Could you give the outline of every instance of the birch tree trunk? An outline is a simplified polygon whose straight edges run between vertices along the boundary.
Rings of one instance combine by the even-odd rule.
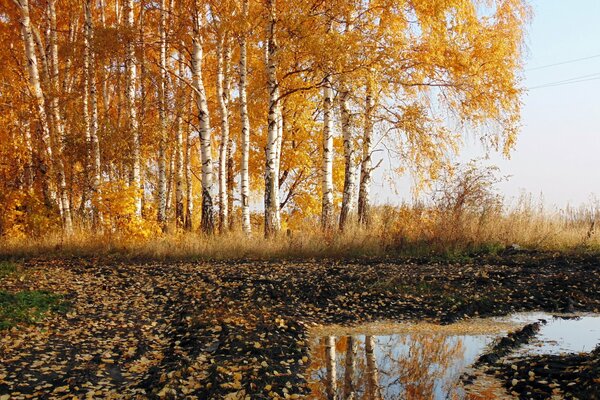
[[[129,132],[131,137],[132,153],[132,158],[130,184],[136,189],[135,204],[135,212],[137,216],[141,218],[142,214],[142,203],[143,189],[141,186],[141,150],[140,135],[137,114],[135,98],[137,75],[135,48],[133,40],[134,22],[134,0],[126,0],[126,26],[131,36],[126,45],[126,60],[125,60],[127,75],[127,86],[126,93],[129,121]],[[118,3],[115,6],[118,11]]]
[[[335,337],[329,336],[325,339],[326,361],[326,396],[328,400],[335,400],[337,391],[336,351],[335,344]]]
[[[346,348],[345,368],[344,373],[344,385],[342,399],[347,400],[354,399],[356,394],[354,385],[355,365],[356,364],[355,357],[355,350],[354,339],[351,335],[347,337]]]
[[[375,344],[373,336],[366,336],[365,339],[366,367],[367,380],[366,391],[366,398],[369,400],[381,400],[382,398],[380,391],[379,382],[379,378],[374,351]]]
[[[58,52],[57,30],[55,4],[56,0],[50,0],[48,3],[48,11],[50,22],[50,33],[49,38],[50,44],[49,48],[50,52],[51,70],[50,81],[52,87],[53,93],[51,97],[50,109],[54,126],[54,139],[53,160],[56,176],[64,230],[67,235],[73,234],[73,226],[71,214],[71,207],[68,194],[63,156],[63,146],[65,131],[58,103],[59,83]]]
[[[188,123],[187,127],[184,159],[185,167],[186,195],[185,222],[185,231],[192,231],[193,227],[193,223],[192,219],[194,206],[193,203],[193,186],[191,166],[192,131]],[[190,98],[189,105],[189,111],[188,115],[192,115],[192,108],[193,102]]]
[[[24,45],[30,91],[35,101],[36,109],[41,130],[41,135],[39,135],[40,150],[38,155],[37,170],[40,179],[44,199],[47,206],[52,206],[52,196],[50,192],[48,180],[48,167],[46,160],[52,158],[52,150],[50,146],[50,131],[49,122],[45,106],[45,100],[40,81],[38,62],[35,50],[35,41],[30,18],[29,7],[28,0],[18,0],[17,3],[19,5],[21,14],[21,32]]]
[[[217,93],[221,122],[221,139],[219,149],[219,166],[218,170],[219,186],[219,231],[223,232],[227,229],[228,215],[227,165],[229,140],[229,109],[228,111],[229,96],[227,71],[231,56],[231,49],[228,43],[227,35],[224,32],[219,35],[217,46]]]
[[[234,217],[234,211],[233,207],[234,201],[234,196],[233,192],[234,188],[234,148],[234,141],[231,135],[230,136],[227,151],[227,177],[226,181],[227,187],[227,195],[228,203],[227,201],[228,215],[228,228],[231,232],[235,228]]]
[[[322,164],[322,204],[321,223],[323,231],[328,231],[332,229],[333,225],[333,133],[333,118],[332,114],[333,92],[331,81],[331,76],[327,75],[325,78],[323,92],[323,136],[322,149],[323,153]]]
[[[196,23],[194,29],[192,58],[193,78],[193,85],[196,92],[196,96],[199,118],[200,156],[202,167],[202,207],[201,228],[206,234],[214,234],[214,191],[211,140],[209,114],[205,89],[203,81],[202,71],[203,41],[200,31],[202,20],[202,15],[198,13],[196,16]]]
[[[349,106],[349,100],[350,94],[346,82],[342,82],[340,94],[341,122],[341,127],[343,139],[345,167],[344,174],[344,182],[342,202],[339,224],[340,230],[345,230],[350,216],[354,211],[355,207],[354,203],[355,179],[355,155],[354,140],[352,130],[351,112]]]
[[[91,11],[93,4],[92,0],[86,0],[85,7],[85,30],[84,39],[85,47],[84,51],[87,56],[88,71],[85,75],[86,86],[84,89],[84,97],[87,96],[88,90],[91,109],[89,132],[88,164],[90,168],[90,187],[92,198],[92,217],[93,226],[98,229],[102,225],[103,219],[97,205],[100,204],[102,198],[100,186],[101,176],[101,159],[98,135],[98,111],[97,92],[95,70],[95,55],[93,51],[90,47],[93,41],[93,21]],[[87,106],[83,113],[85,114],[87,110]],[[84,68],[86,63],[84,60]]]
[[[158,207],[157,220],[163,231],[167,230],[166,229],[167,190],[166,177],[166,147],[167,143],[166,132],[166,118],[167,96],[166,91],[167,75],[166,46],[167,48],[166,37],[166,0],[161,0],[160,7],[161,7],[160,16],[159,32],[160,40],[160,75],[159,106],[160,133],[159,142],[158,167]]]
[[[184,154],[183,131],[183,110],[185,106],[184,97],[184,84],[182,83],[184,78],[184,69],[183,56],[180,52],[178,62],[178,76],[180,81],[178,98],[179,98],[176,115],[176,136],[174,153],[175,151],[175,216],[176,226],[179,230],[184,227],[183,181],[184,167]]]
[[[278,149],[281,120],[279,86],[277,76],[277,69],[278,65],[277,60],[276,21],[276,0],[268,0],[269,14],[269,20],[267,32],[267,47],[266,51],[267,59],[267,74],[268,80],[267,84],[269,99],[267,144],[266,149],[265,182],[265,192],[264,196],[265,210],[265,237],[275,236],[280,230],[279,189]]]
[[[146,117],[146,102],[148,98],[146,91],[147,74],[146,57],[145,31],[146,13],[145,0],[138,0],[139,10],[138,34],[139,36],[138,42],[139,56],[136,56],[136,62],[139,67],[139,73],[136,77],[136,90],[139,90],[139,100],[137,120],[138,122],[138,136],[140,152],[140,183],[141,203],[142,215],[146,199],[144,190],[146,177],[145,172],[151,164],[150,158],[143,159],[141,155],[141,143],[143,122]]]
[[[240,191],[241,195],[242,217],[242,229],[247,234],[251,233],[249,198],[249,171],[248,167],[249,161],[250,139],[250,123],[248,114],[247,95],[247,35],[245,29],[240,38],[240,63],[239,68],[240,72],[239,83],[240,112],[242,133],[241,131],[241,186]],[[243,13],[244,23],[247,22],[248,16],[249,0],[243,0]]]
[[[372,161],[371,157],[372,149],[373,121],[373,112],[375,103],[374,101],[371,77],[369,76],[366,90],[364,124],[362,148],[362,155],[359,192],[358,201],[358,222],[367,227],[371,223],[370,198],[370,190],[372,171]]]
[[[89,110],[89,85],[90,63],[90,45],[88,29],[88,9],[90,5],[88,0],[83,3],[85,19],[84,28],[84,44],[83,67],[83,82],[82,105],[82,114],[84,122],[84,131],[86,148],[84,172],[86,181],[82,191],[81,206],[80,211],[85,218],[88,208],[88,203],[92,203],[91,195],[92,185],[92,165],[91,142],[91,120]],[[94,219],[92,215],[92,220]]]

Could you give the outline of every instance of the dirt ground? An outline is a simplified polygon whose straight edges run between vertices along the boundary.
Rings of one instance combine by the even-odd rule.
[[[47,290],[62,293],[69,307],[67,312],[53,314],[37,324],[0,332],[0,398],[99,398],[240,398],[263,399],[277,397],[300,398],[308,395],[305,373],[308,357],[308,329],[316,324],[419,320],[447,323],[474,316],[502,315],[516,311],[541,310],[553,312],[600,311],[600,256],[570,256],[529,252],[517,252],[490,258],[476,258],[460,263],[396,260],[281,262],[195,263],[119,262],[104,260],[32,260],[24,262],[21,273],[4,278],[0,283],[2,290]],[[597,352],[585,359],[561,361],[563,366],[584,365],[592,386],[600,378]],[[525,384],[507,386],[523,399],[531,389]],[[572,376],[565,373],[564,387],[568,394]],[[507,383],[515,379],[513,369],[504,374]]]

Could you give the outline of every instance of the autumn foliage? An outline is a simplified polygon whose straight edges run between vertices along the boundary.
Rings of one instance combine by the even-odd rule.
[[[524,0],[389,0],[349,1],[213,0],[149,1],[0,0],[0,66],[0,234],[4,237],[40,237],[60,231],[69,236],[76,231],[144,238],[159,235],[161,231],[215,231],[263,229],[269,234],[310,224],[328,229],[372,222],[369,188],[376,165],[371,159],[376,143],[385,143],[399,155],[403,171],[410,170],[423,179],[437,178],[451,155],[459,150],[464,132],[476,132],[487,146],[509,152],[514,145],[519,126],[523,37],[530,10]],[[264,200],[267,212],[263,222],[258,217]]]

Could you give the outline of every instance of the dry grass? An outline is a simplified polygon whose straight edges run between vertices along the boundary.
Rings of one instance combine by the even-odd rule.
[[[455,214],[434,206],[380,207],[376,209],[370,229],[353,227],[344,233],[334,232],[326,234],[321,233],[317,223],[309,223],[273,239],[264,239],[259,226],[251,237],[237,231],[211,236],[195,233],[173,233],[142,239],[135,239],[117,234],[94,235],[82,231],[68,238],[59,233],[35,239],[0,239],[0,257],[112,257],[128,259],[177,260],[239,260],[306,259],[317,258],[346,259],[363,257],[460,256],[476,253],[495,252],[513,244],[526,248],[557,251],[600,251],[600,234],[596,228],[600,222],[599,205],[549,212],[524,199],[510,209],[499,208],[467,209]]]
[[[125,234],[120,224],[106,235],[94,235],[83,229],[67,238],[59,232],[28,239],[0,238],[0,257],[80,257],[111,256],[128,259],[182,260],[307,259],[315,258],[348,259],[363,257],[420,257],[427,256],[462,257],[477,253],[493,253],[515,244],[523,248],[552,251],[581,251],[600,252],[600,201],[595,200],[581,207],[550,211],[524,194],[514,205],[507,206],[494,186],[504,178],[497,178],[497,167],[482,168],[475,162],[458,167],[458,172],[442,176],[433,188],[431,197],[427,202],[397,207],[383,206],[374,209],[372,222],[369,228],[351,226],[345,233],[335,232],[322,233],[319,228],[318,218],[314,217],[273,239],[264,239],[259,215],[255,215],[254,234],[247,236],[237,230],[213,237],[195,233],[179,233],[161,234],[149,219],[125,228]],[[141,236],[134,233],[139,231],[144,232]]]

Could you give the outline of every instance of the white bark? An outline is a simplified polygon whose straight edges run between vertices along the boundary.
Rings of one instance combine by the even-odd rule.
[[[355,186],[355,150],[353,134],[352,130],[351,111],[349,107],[349,100],[350,94],[346,82],[342,82],[342,86],[340,92],[341,126],[343,140],[345,165],[344,176],[344,182],[342,202],[339,225],[340,231],[346,228],[350,216],[355,210],[354,198]]]
[[[92,172],[91,138],[91,122],[89,110],[89,85],[90,63],[90,46],[88,28],[88,19],[87,17],[89,5],[90,7],[89,0],[84,1],[84,13],[86,17],[84,27],[85,32],[84,37],[83,75],[82,111],[84,123],[84,130],[86,147],[85,164],[86,185],[84,187],[82,193],[81,210],[87,209],[87,204],[88,200],[91,200]]]
[[[370,211],[370,190],[372,171],[373,170],[371,157],[372,153],[373,117],[373,112],[375,104],[371,79],[373,78],[369,77],[366,90],[365,106],[364,127],[362,147],[362,155],[358,204],[358,215],[359,223],[368,226],[371,218]]]
[[[228,43],[228,40],[225,34],[221,34],[218,39],[217,48],[218,61],[217,62],[217,93],[221,122],[221,139],[219,149],[219,166],[218,170],[219,186],[219,230],[222,232],[227,229],[228,213],[227,167],[229,140],[229,112],[228,108],[229,102],[229,78],[227,73],[228,67],[231,57],[231,49]]]
[[[190,232],[193,228],[192,215],[193,217],[193,189],[191,165],[192,131],[188,123],[187,130],[185,148],[184,161],[185,165],[186,197],[185,222],[185,229]],[[192,115],[193,102],[190,98],[189,105],[190,109],[188,115]]]
[[[93,21],[91,11],[93,2],[90,0],[86,0],[85,7],[85,28],[84,41],[85,47],[84,51],[86,56],[84,62],[84,68],[88,63],[88,73],[84,72],[86,84],[84,90],[84,98],[86,97],[89,89],[89,97],[91,109],[91,113],[89,121],[89,134],[86,139],[89,139],[88,144],[88,162],[90,177],[90,188],[94,200],[92,209],[94,226],[99,227],[102,225],[103,218],[97,207],[102,198],[100,185],[101,179],[101,159],[98,135],[98,113],[97,94],[95,70],[95,56],[93,51],[90,47],[93,41]],[[84,110],[84,116],[87,111],[87,104]]]
[[[183,183],[184,165],[184,154],[183,131],[183,110],[185,103],[183,100],[184,96],[184,83],[179,84],[178,105],[176,115],[176,126],[175,155],[175,213],[176,227],[181,229],[184,225]],[[184,71],[183,54],[179,53],[178,70],[179,81],[183,83],[184,75]]]
[[[377,366],[376,362],[376,358],[374,353],[375,343],[373,336],[365,336],[366,369],[367,381],[365,397],[369,400],[382,400],[381,392],[379,384],[379,375]]]
[[[322,205],[321,224],[324,231],[330,230],[333,226],[333,150],[333,117],[332,113],[333,92],[330,75],[326,75],[323,91],[323,128],[322,149],[323,153],[322,160]]]
[[[329,336],[325,339],[326,361],[326,396],[328,400],[335,400],[337,391],[337,378],[335,337]]]
[[[356,395],[355,384],[354,386],[355,364],[356,366],[354,338],[348,335],[346,345],[346,353],[344,373],[344,385],[342,397],[343,400],[347,400],[354,399]]]
[[[266,51],[267,59],[267,68],[269,104],[265,175],[265,236],[269,237],[275,235],[280,231],[279,188],[279,176],[278,159],[281,128],[281,119],[279,86],[277,76],[277,53],[278,51],[276,37],[276,0],[268,0],[269,14],[269,19],[267,35],[267,47]]]
[[[54,93],[51,97],[50,109],[54,126],[54,135],[53,162],[55,170],[59,194],[60,207],[65,233],[69,236],[73,231],[73,226],[71,214],[71,207],[68,194],[63,156],[63,144],[65,132],[58,102],[59,85],[58,46],[55,4],[56,0],[50,0],[48,3],[48,12],[50,20],[50,33],[49,38],[50,44],[49,48],[50,52],[51,70],[50,81]]]
[[[239,85],[240,107],[241,125],[242,129],[241,136],[242,143],[241,148],[241,189],[242,221],[242,229],[247,234],[251,233],[249,198],[249,169],[250,129],[250,123],[248,114],[247,97],[247,36],[244,30],[240,39],[240,70]],[[244,22],[247,22],[248,16],[248,12],[249,0],[243,0],[243,10]]]
[[[35,50],[35,39],[30,20],[28,0],[19,0],[21,16],[21,30],[25,52],[30,91],[35,101],[36,109],[41,129],[40,145],[41,149],[39,157],[40,161],[38,168],[37,168],[41,178],[44,198],[47,205],[52,204],[49,186],[46,178],[48,168],[44,159],[52,159],[52,150],[50,146],[50,130],[48,117],[46,111],[44,94],[41,87],[38,62]]]
[[[126,92],[129,121],[129,134],[131,135],[132,157],[130,183],[136,190],[135,203],[135,212],[138,217],[142,217],[142,203],[143,189],[141,186],[141,149],[140,136],[135,98],[136,90],[137,72],[135,50],[133,40],[129,40],[126,46],[126,60],[125,60],[127,75],[127,85]],[[126,26],[132,35],[134,27],[134,0],[126,0]],[[118,3],[115,6],[118,11]]]
[[[160,133],[159,142],[158,167],[158,204],[157,221],[164,231],[166,227],[167,195],[166,162],[166,151],[167,139],[166,134],[167,126],[166,128],[167,88],[167,68],[166,53],[167,49],[166,36],[166,15],[167,13],[165,0],[161,0],[161,5],[159,29],[160,43],[160,75],[159,106]]]
[[[202,209],[201,228],[205,233],[212,234],[214,231],[214,192],[212,156],[209,114],[206,93],[203,81],[202,69],[203,41],[200,30],[202,16],[197,14],[196,25],[194,31],[192,57],[193,79],[193,85],[196,92],[196,99],[199,117],[200,151],[200,155],[202,167]]]

